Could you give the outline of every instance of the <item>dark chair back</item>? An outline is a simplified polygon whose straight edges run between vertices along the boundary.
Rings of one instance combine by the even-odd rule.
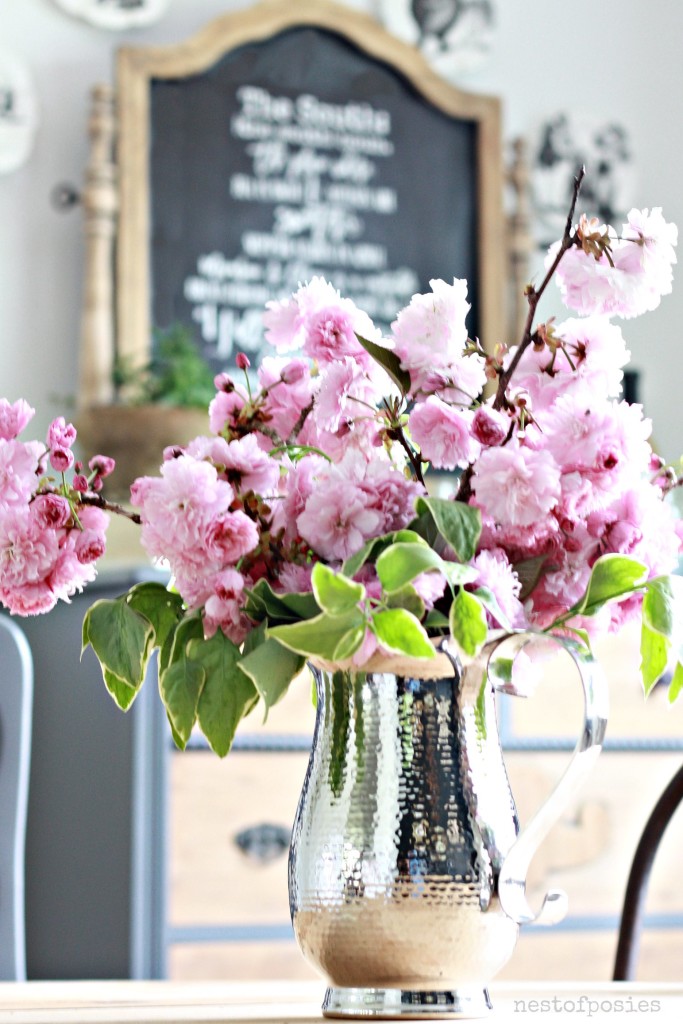
[[[651,814],[641,836],[634,856],[628,881],[623,905],[613,977],[615,981],[634,981],[639,948],[640,936],[650,874],[659,845],[665,830],[678,807],[683,801],[683,765],[676,773],[662,794]]]

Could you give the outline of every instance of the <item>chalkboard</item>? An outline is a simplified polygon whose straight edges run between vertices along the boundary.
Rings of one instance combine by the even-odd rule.
[[[500,254],[499,186],[500,160],[496,101],[463,95],[419,65],[420,57],[353,10],[305,2],[291,6],[268,3],[251,10],[267,14],[272,31],[264,31],[263,18],[254,18],[255,34],[217,54],[218,30],[235,39],[236,16],[222,19],[202,35],[211,52],[198,62],[198,44],[172,56],[169,49],[123,51],[122,83],[145,97],[138,114],[146,119],[145,165],[137,163],[147,178],[146,209],[133,220],[144,225],[148,281],[143,295],[119,296],[120,348],[150,346],[151,328],[181,323],[190,327],[206,361],[216,370],[232,366],[238,351],[257,361],[264,352],[262,317],[265,301],[285,296],[316,274],[324,277],[367,312],[385,332],[414,292],[428,290],[431,278],[467,278],[472,309],[468,328],[477,337],[497,321],[501,296],[495,293]],[[122,233],[126,228],[126,193],[135,183],[122,165]],[[123,116],[122,155],[133,129]],[[120,282],[132,281],[130,266],[120,263]],[[137,323],[130,320],[131,306],[142,306]],[[132,248],[123,237],[122,260]]]

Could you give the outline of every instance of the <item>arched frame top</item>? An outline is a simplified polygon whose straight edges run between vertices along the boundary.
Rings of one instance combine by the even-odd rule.
[[[181,44],[159,47],[123,47],[117,61],[119,213],[116,288],[117,352],[133,362],[144,362],[151,346],[151,262],[150,127],[152,82],[201,74],[214,67],[225,55],[244,45],[267,40],[291,28],[312,27],[336,34],[367,55],[396,71],[432,106],[450,117],[473,122],[476,128],[476,209],[478,291],[481,297],[478,334],[489,349],[505,338],[504,287],[505,236],[502,209],[501,103],[495,98],[463,92],[436,75],[417,50],[388,34],[372,18],[326,0],[267,0],[253,7],[220,17]]]

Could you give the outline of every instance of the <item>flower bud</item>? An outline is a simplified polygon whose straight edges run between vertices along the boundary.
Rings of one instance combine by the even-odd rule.
[[[163,461],[166,462],[180,457],[184,454],[185,450],[184,448],[178,445],[172,445],[164,448],[163,451]]]
[[[249,358],[243,353],[238,353],[236,356],[236,366],[241,370],[247,370],[251,364]]]
[[[89,468],[97,473],[100,477],[104,478],[110,475],[114,471],[116,463],[114,459],[103,455],[95,455],[89,462]]]
[[[65,422],[64,417],[60,416],[53,421],[48,429],[47,440],[49,447],[55,449],[70,449],[73,445],[76,439],[77,433],[73,424]]]
[[[33,503],[33,508],[38,524],[44,529],[58,529],[66,526],[71,516],[71,508],[67,499],[62,496],[52,493],[37,496]]]
[[[486,406],[482,406],[474,413],[471,429],[472,436],[484,446],[496,446],[501,444],[507,436],[510,426],[510,421],[507,415],[499,411]]]
[[[230,392],[234,391],[235,386],[233,380],[228,374],[223,372],[218,374],[214,378],[214,385],[217,391]]]
[[[82,564],[88,564],[96,561],[105,554],[106,544],[106,538],[104,534],[100,532],[86,529],[78,536],[75,546],[75,552],[77,560]]]
[[[308,372],[308,366],[302,359],[295,359],[286,364],[282,369],[281,376],[283,382],[290,385],[300,382]]]
[[[74,456],[69,447],[55,447],[50,453],[50,463],[53,469],[58,472],[65,472],[73,467],[74,461]]]

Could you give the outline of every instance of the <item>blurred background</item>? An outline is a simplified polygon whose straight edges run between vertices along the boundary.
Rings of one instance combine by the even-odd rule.
[[[79,664],[79,624],[88,601],[116,592],[147,569],[125,544],[126,558],[112,559],[96,590],[27,629],[36,664],[36,703],[27,854],[27,935],[30,978],[148,976],[207,978],[307,977],[309,971],[294,944],[288,921],[286,870],[288,836],[306,763],[313,716],[307,679],[262,728],[257,721],[243,723],[241,749],[223,763],[201,748],[173,754],[151,680],[144,698],[126,718],[110,705],[90,651]],[[460,88],[501,98],[506,161],[511,161],[513,139],[525,140],[530,176],[531,273],[539,273],[545,244],[560,234],[573,166],[584,160],[593,176],[580,209],[618,218],[633,206],[662,206],[666,219],[683,225],[683,191],[680,186],[683,8],[658,0],[485,2],[455,3],[453,19],[429,23],[429,4],[358,0],[348,6],[376,17],[386,28],[417,45],[437,71]],[[217,16],[248,6],[231,0],[175,0],[150,6],[150,24],[116,29],[101,22],[108,0],[4,0],[0,67],[0,392],[11,400],[22,396],[37,408],[38,436],[53,416],[68,411],[77,394],[85,251],[82,212],[77,202],[89,156],[87,129],[90,89],[98,83],[114,84],[115,53],[120,46],[179,43]],[[570,893],[570,917],[551,931],[527,930],[503,978],[608,979],[628,865],[649,810],[681,761],[683,704],[671,710],[661,687],[644,704],[639,683],[637,637],[627,634],[600,649],[610,680],[613,708],[607,749],[584,796],[550,837],[533,866],[534,892],[559,884]],[[559,775],[579,725],[572,683],[558,670],[552,683],[531,701],[500,708],[510,773],[522,816],[528,816]],[[639,400],[651,418],[656,449],[669,461],[681,455],[680,350],[683,296],[674,273],[674,290],[655,312],[623,325]],[[683,896],[678,868],[683,822],[673,823],[655,867],[640,965],[641,978],[680,980]],[[556,297],[548,295],[540,315],[562,314]],[[136,3],[118,3],[123,15],[135,14]],[[503,201],[510,210],[514,194],[507,189]]]

